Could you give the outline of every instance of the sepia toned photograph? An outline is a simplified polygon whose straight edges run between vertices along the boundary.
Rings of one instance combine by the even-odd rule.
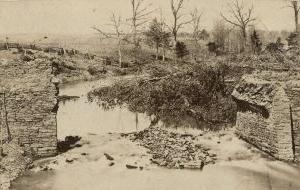
[[[0,190],[300,190],[300,0],[0,0]]]

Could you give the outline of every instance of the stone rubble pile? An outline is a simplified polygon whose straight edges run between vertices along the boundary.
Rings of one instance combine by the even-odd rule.
[[[148,149],[152,157],[151,161],[157,165],[169,168],[177,168],[184,169],[182,168],[195,169],[202,169],[205,165],[210,163],[214,163],[216,159],[216,155],[209,153],[209,149],[202,146],[202,145],[195,143],[196,136],[179,134],[165,130],[161,128],[157,127],[149,127],[143,131],[133,134],[129,136],[130,140],[137,142],[141,145]]]

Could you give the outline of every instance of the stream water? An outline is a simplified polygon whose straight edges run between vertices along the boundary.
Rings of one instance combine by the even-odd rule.
[[[205,167],[203,171],[185,170],[172,170],[160,168],[156,168],[142,171],[136,170],[129,170],[124,167],[123,159],[119,160],[120,164],[113,167],[108,167],[105,160],[100,159],[96,161],[88,161],[76,164],[72,164],[68,167],[64,169],[37,173],[29,172],[14,182],[11,189],[22,190],[128,190],[180,190],[184,189],[195,190],[300,190],[300,169],[295,166],[277,161],[267,161],[263,160],[255,161],[248,160],[244,161],[225,162]],[[61,139],[68,135],[76,135],[89,138],[93,135],[95,139],[101,141],[101,135],[111,133],[130,132],[143,129],[149,126],[150,122],[149,117],[143,114],[132,113],[125,108],[117,108],[110,110],[104,110],[95,103],[88,102],[86,94],[94,88],[111,84],[111,80],[104,79],[97,81],[80,83],[67,86],[60,88],[60,95],[78,96],[81,98],[60,103],[57,117],[58,127],[58,138]],[[98,147],[94,146],[91,139],[91,145],[92,151],[104,156],[102,151],[107,151],[106,146],[109,146],[111,151],[118,152],[122,155],[131,154],[137,154],[134,149],[138,149],[135,145],[120,143],[109,145],[99,143]]]
[[[79,83],[71,85],[63,86],[60,89],[60,95],[75,96],[79,96],[79,98],[74,100],[66,101],[60,103],[57,115],[58,139],[61,140],[65,137],[69,135],[77,135],[83,137],[89,134],[93,134],[118,133],[132,132],[142,130],[150,125],[150,118],[144,114],[130,112],[126,107],[117,107],[109,110],[105,110],[101,107],[95,102],[89,102],[87,98],[87,93],[93,89],[97,87],[101,87],[111,85],[114,80],[101,79],[101,80]]]

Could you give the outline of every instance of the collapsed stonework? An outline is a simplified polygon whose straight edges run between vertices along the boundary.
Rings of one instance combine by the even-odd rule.
[[[244,76],[240,82],[235,88],[232,94],[233,98],[236,102],[238,107],[236,125],[236,133],[242,138],[278,159],[285,160],[291,160],[300,161],[300,76],[289,73],[273,73],[266,72],[262,73]]]
[[[58,92],[58,88],[53,79],[54,78],[52,64],[48,57],[41,54],[34,60],[26,62],[22,60],[21,54],[13,54],[8,51],[1,51],[0,70],[0,110],[1,114],[0,121],[6,139],[10,133],[11,134],[12,140],[15,141],[27,151],[36,157],[52,156],[57,154],[57,136],[56,113],[58,106],[57,98]]]

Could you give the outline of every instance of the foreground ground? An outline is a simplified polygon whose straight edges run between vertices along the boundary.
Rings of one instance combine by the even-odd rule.
[[[34,168],[29,172],[27,176],[21,178],[15,182],[12,189],[33,190],[78,190],[83,188],[87,190],[110,189],[116,189],[120,190],[125,189],[139,190],[154,189],[170,189],[175,190],[187,189],[234,190],[247,189],[264,190],[266,189],[279,190],[285,189],[296,190],[300,188],[300,184],[298,180],[300,176],[300,169],[295,166],[268,158],[259,151],[234,136],[231,131],[226,131],[215,133],[200,133],[196,131],[177,130],[176,133],[181,134],[193,134],[199,143],[201,143],[210,149],[211,154],[216,154],[216,163],[205,166],[202,171],[199,169],[168,169],[164,167],[160,167],[150,161],[151,155],[147,148],[140,146],[140,143],[134,142],[120,134],[108,134],[100,135],[90,134],[80,140],[75,148],[56,157],[38,161],[34,163]]]

